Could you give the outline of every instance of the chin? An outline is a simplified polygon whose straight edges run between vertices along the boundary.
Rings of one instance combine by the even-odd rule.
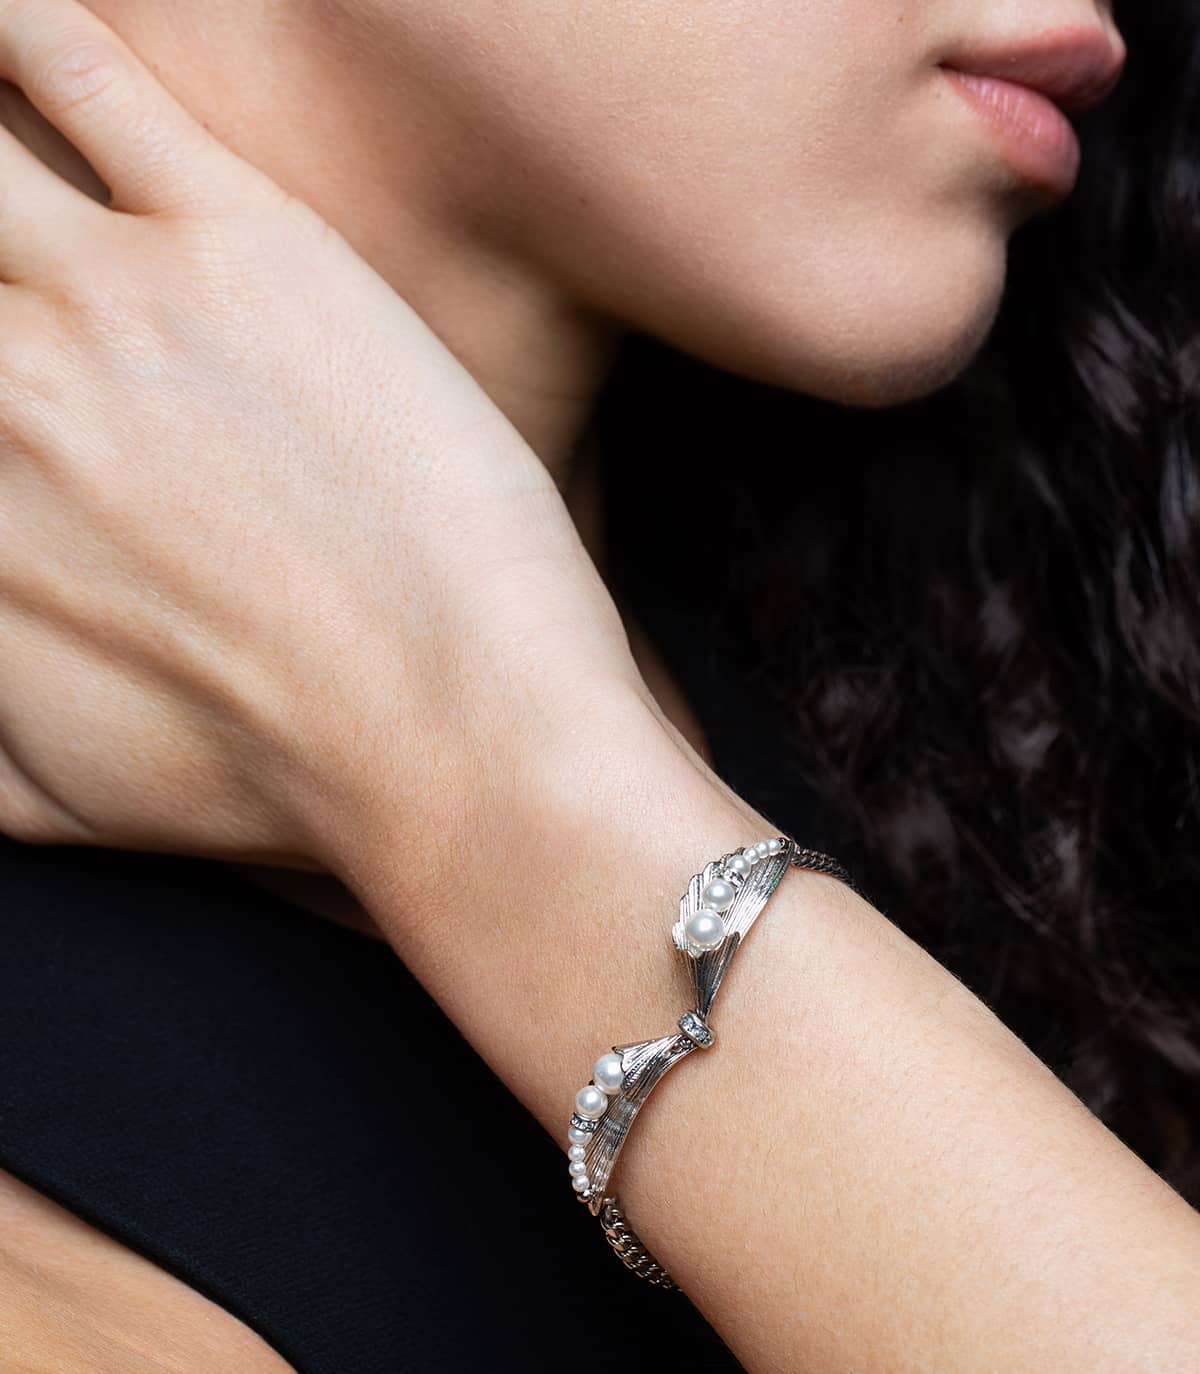
[[[918,400],[952,383],[981,351],[991,331],[1002,299],[1006,269],[1006,244],[1002,238],[981,245],[978,236],[954,256],[927,252],[914,262],[881,252],[862,255],[872,266],[853,273],[827,275],[818,294],[810,281],[792,289],[777,274],[771,296],[746,302],[751,308],[705,350],[710,362],[754,379],[846,405],[880,408]]]
[[[999,302],[999,295],[986,308],[958,322],[958,327],[950,330],[934,328],[925,333],[916,327],[905,343],[893,350],[881,346],[861,352],[841,370],[822,377],[816,385],[791,388],[811,391],[823,399],[864,408],[882,408],[919,400],[938,391],[955,381],[978,355],[989,336]]]

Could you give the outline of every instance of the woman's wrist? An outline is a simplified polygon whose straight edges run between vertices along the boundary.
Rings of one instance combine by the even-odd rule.
[[[426,702],[422,726],[385,691],[364,692],[351,703],[307,712],[300,728],[290,727],[278,791],[306,834],[313,863],[337,874],[353,890],[376,887],[383,868],[391,871],[390,895],[412,901],[414,920],[435,904],[441,878],[453,874],[455,890],[470,886],[475,874],[494,883],[493,858],[502,851],[540,877],[561,859],[564,843],[583,861],[625,837],[634,842],[638,828],[664,824],[674,810],[663,794],[681,789],[702,811],[714,806],[752,817],[755,813],[718,779],[662,713],[632,671],[627,679],[614,675],[561,684],[545,681],[507,700],[499,693],[464,710],[449,694],[443,703]],[[408,740],[422,737],[420,768],[413,768]],[[393,729],[389,719],[394,711],[406,717]]]
[[[482,1045],[497,1024],[521,1019],[505,1049],[512,1061],[503,1065],[484,1052],[529,1107],[557,1132],[560,1103],[548,1097],[547,1059],[557,1059],[569,1075],[587,1067],[588,1046],[642,1025],[671,1025],[683,1008],[667,933],[694,863],[757,838],[767,822],[725,788],[636,687],[597,683],[569,710],[543,709],[538,718],[497,737],[456,790],[426,812],[429,833],[418,837],[387,794],[388,764],[361,763],[350,811],[325,823],[324,860],[366,908],[405,962],[470,1038]],[[519,1063],[537,1058],[539,1073],[522,1084]],[[545,1013],[540,1027],[514,1015],[533,1006]]]
[[[976,1371],[1033,1367],[1185,1370],[1199,1332],[1191,1307],[1200,1242],[1193,1213],[1109,1134],[969,991],[864,901],[829,877],[789,873],[722,990],[716,1051],[670,1075],[648,1102],[614,1184],[640,1236],[750,1369],[841,1369],[847,1349],[878,1351],[878,1366],[916,1374],[939,1349],[942,1367]],[[596,693],[573,713],[543,713],[539,750],[498,741],[462,825],[421,845],[389,838],[390,813],[378,782],[367,787],[359,823],[340,834],[339,870],[416,975],[496,1073],[564,1147],[572,1097],[603,1050],[670,1031],[687,1000],[669,933],[683,886],[700,864],[773,828],[718,782],[637,692]],[[1122,1238],[1135,1231],[1145,1243],[1135,1267],[1121,1253]],[[564,1168],[551,1181],[572,1205]],[[1137,1265],[1149,1276],[1130,1299]]]

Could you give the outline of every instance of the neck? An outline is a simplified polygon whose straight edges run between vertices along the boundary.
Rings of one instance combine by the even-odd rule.
[[[318,211],[407,300],[474,376],[546,465],[563,491],[579,486],[571,474],[576,447],[619,339],[617,328],[571,299],[490,231],[486,209],[470,199],[471,168],[479,160],[470,133],[440,116],[427,74],[410,68],[399,11],[395,20],[358,0],[280,5],[269,0],[87,0],[90,5],[123,36],[175,95],[226,144]]]

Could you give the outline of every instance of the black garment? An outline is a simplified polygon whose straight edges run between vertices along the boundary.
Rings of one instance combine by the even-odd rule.
[[[79,849],[37,849],[0,841],[0,1165],[180,1277],[253,1327],[303,1374],[392,1374],[396,1371],[608,1370],[608,1320],[639,1336],[630,1371],[675,1367],[734,1372],[740,1366],[682,1295],[658,1292],[631,1275],[609,1253],[598,1225],[568,1194],[562,1152],[526,1114],[386,946],[295,909],[215,863]],[[801,793],[781,804],[771,719],[720,672],[720,657],[671,653],[713,746],[719,770],[757,804],[754,779],[770,794],[767,815],[808,843],[815,812]]]
[[[720,1374],[741,1368],[687,1300],[641,1283],[609,1254],[598,1224],[568,1193],[562,1149],[526,1114],[386,946],[291,907],[217,863],[77,849],[34,849],[0,841],[0,1165],[189,1283],[253,1327],[302,1374],[440,1374],[444,1371],[609,1371],[608,1322],[638,1336],[622,1363],[633,1374],[683,1366]],[[782,768],[776,720],[752,691],[715,617],[720,588],[703,585],[668,541],[672,473],[663,469],[651,500],[613,503],[608,561],[617,592],[633,604],[699,715],[723,777],[800,842],[838,850],[812,797]]]
[[[3,951],[0,979],[0,1164],[201,1290],[254,1327],[304,1374],[378,1374],[382,1371],[505,1370],[602,1366],[597,1314],[621,1304],[654,1341],[674,1331],[704,1369],[737,1368],[687,1303],[641,1284],[609,1255],[597,1223],[567,1193],[562,1154],[509,1095],[385,946],[288,907],[211,864],[85,851],[36,851],[5,843],[0,849]]]

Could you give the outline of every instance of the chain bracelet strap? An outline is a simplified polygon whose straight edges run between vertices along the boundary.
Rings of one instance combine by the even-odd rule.
[[[792,866],[803,870],[816,872],[834,877],[855,892],[861,894],[859,887],[847,869],[836,859],[822,852],[812,849],[794,847],[790,860]]]
[[[673,1065],[696,1049],[710,1049],[716,1040],[706,1018],[734,954],[789,867],[821,873],[858,890],[849,873],[838,860],[780,835],[723,856],[694,875],[680,901],[680,915],[671,932],[674,944],[688,971],[694,1000],[671,1034],[613,1048],[595,1062],[592,1081],[579,1090],[567,1132],[569,1170],[576,1196],[599,1218],[607,1241],[623,1264],[640,1277],[663,1290],[678,1291],[678,1286],[638,1237],[615,1196],[606,1189],[632,1123],[654,1086]]]
[[[605,1198],[599,1215],[605,1236],[620,1261],[633,1272],[650,1283],[669,1291],[677,1291],[679,1287],[650,1253],[627,1220],[616,1198],[611,1196]]]

